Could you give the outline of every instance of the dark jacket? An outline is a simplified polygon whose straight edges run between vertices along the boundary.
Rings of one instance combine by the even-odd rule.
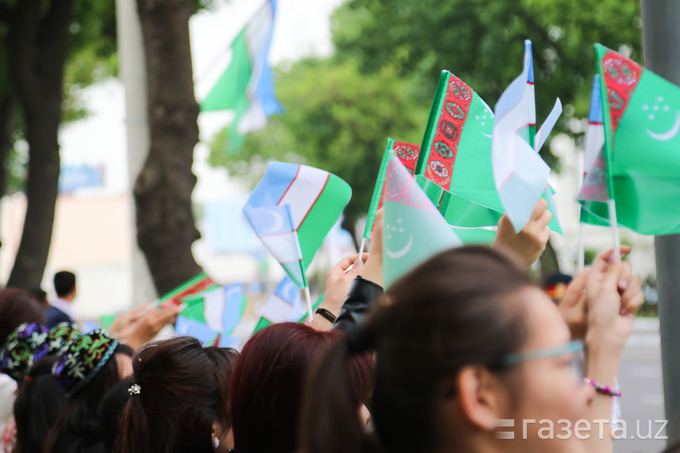
[[[370,310],[373,304],[383,293],[382,287],[368,280],[366,280],[358,276],[353,282],[346,299],[332,328],[337,330],[346,331],[351,327],[360,324],[364,319]]]

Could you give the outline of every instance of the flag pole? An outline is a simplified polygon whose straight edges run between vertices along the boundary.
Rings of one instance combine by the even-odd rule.
[[[580,219],[581,215],[580,215],[583,208],[584,207],[580,206],[579,211],[579,226],[578,249],[578,270],[579,274],[584,269],[585,265],[585,258],[584,237],[584,226]]]
[[[308,321],[311,322],[313,318],[313,307],[312,305],[310,292],[308,286],[304,287],[306,288],[303,288],[307,305],[308,311]]]
[[[609,216],[610,224],[612,228],[613,240],[614,252],[618,258],[620,255],[620,243],[617,218],[615,200],[613,199],[608,199]]]

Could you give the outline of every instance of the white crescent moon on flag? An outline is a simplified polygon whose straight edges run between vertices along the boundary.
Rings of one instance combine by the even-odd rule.
[[[274,218],[274,224],[269,230],[265,231],[265,234],[272,233],[279,231],[283,225],[283,219],[280,213],[276,211],[272,210],[266,212]]]
[[[402,249],[395,252],[390,251],[387,247],[388,246],[385,246],[385,250],[390,258],[394,259],[398,259],[401,258],[407,254],[410,250],[413,244],[413,235],[411,234],[409,238],[409,240],[405,247],[402,248]]]
[[[489,134],[482,133],[482,135],[489,138],[493,138],[493,135],[489,135]]]
[[[667,141],[673,139],[677,134],[680,130],[680,112],[676,112],[676,119],[674,124],[671,129],[664,133],[658,134],[654,133],[647,129],[647,133],[656,140],[661,141]]]
[[[288,283],[288,285],[284,288],[282,292],[287,295],[287,299],[290,303],[294,303],[299,294],[299,290],[295,284],[293,283]]]
[[[238,287],[233,287],[229,289],[224,293],[224,299],[225,301],[229,299],[230,295],[235,292],[239,292],[240,288]]]

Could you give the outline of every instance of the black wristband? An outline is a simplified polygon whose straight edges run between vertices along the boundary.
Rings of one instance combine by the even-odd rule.
[[[315,314],[319,314],[320,315],[330,322],[334,323],[336,319],[336,316],[332,314],[329,310],[322,308],[318,308],[315,312]]]

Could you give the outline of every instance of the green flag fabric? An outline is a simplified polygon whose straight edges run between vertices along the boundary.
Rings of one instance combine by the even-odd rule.
[[[435,254],[448,248],[462,245],[461,241],[403,165],[395,155],[391,154],[389,160],[386,179],[386,186],[384,207],[383,242],[384,284],[386,289],[397,279],[419,264]]]
[[[610,196],[615,200],[618,223],[642,234],[659,235],[680,233],[680,136],[680,88],[625,57],[596,43],[597,64],[600,77],[604,124],[606,165]]]

